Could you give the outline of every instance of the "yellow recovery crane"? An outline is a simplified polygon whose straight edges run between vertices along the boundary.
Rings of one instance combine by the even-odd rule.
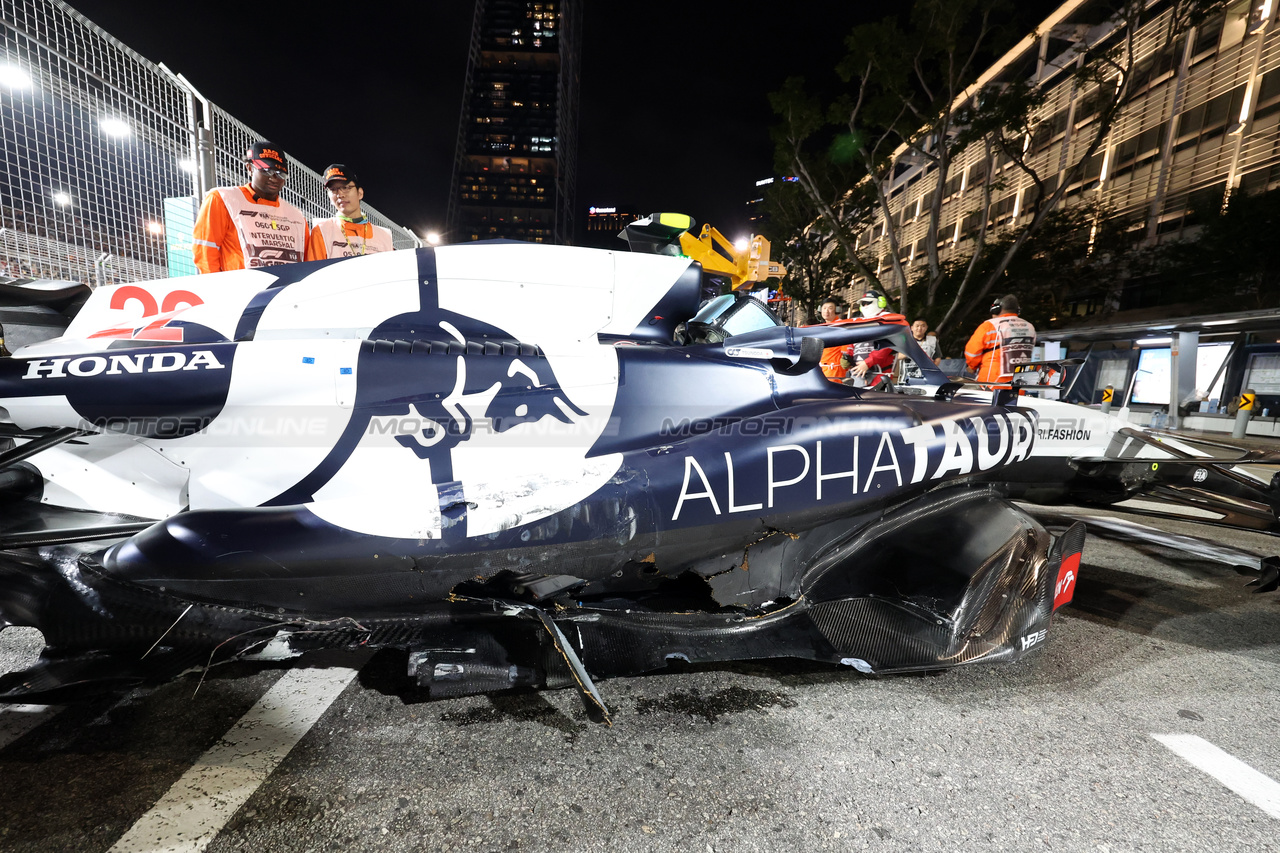
[[[752,235],[745,250],[739,250],[717,229],[705,223],[696,238],[691,230],[697,225],[691,216],[675,213],[656,213],[630,223],[620,236],[629,243],[634,251],[646,251],[660,254],[683,255],[700,262],[706,272],[728,277],[732,290],[753,290],[756,284],[770,277],[781,278],[787,273],[781,265],[770,260],[770,242],[761,235]]]

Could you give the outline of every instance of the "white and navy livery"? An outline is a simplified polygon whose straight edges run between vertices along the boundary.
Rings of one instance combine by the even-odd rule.
[[[979,476],[996,484],[1006,496],[1037,503],[1111,507],[1126,512],[1280,535],[1280,453],[1240,447],[1200,436],[1144,428],[1129,421],[1127,411],[1110,413],[1053,399],[1026,397],[1018,405],[1037,413],[1035,451],[1018,464]],[[968,390],[957,393],[957,399],[982,399],[991,393]],[[1276,590],[1275,578],[1268,579],[1260,591]]]
[[[1019,657],[1070,595],[1060,580],[1075,577],[1083,533],[1058,538],[971,478],[1028,459],[1037,441],[1035,412],[1015,406],[952,402],[950,386],[931,397],[866,394],[825,381],[818,364],[822,348],[866,342],[912,350],[906,326],[877,320],[814,331],[782,327],[757,300],[727,295],[700,307],[702,268],[686,258],[510,243],[483,243],[242,271],[98,289],[62,335],[0,360],[0,399],[10,447],[0,455],[0,490],[8,512],[0,540],[0,623],[38,626],[50,646],[33,669],[0,678],[0,700],[66,699],[98,687],[169,677],[200,661],[315,647],[356,644],[403,647],[417,682],[439,695],[572,682],[603,712],[590,677],[649,671],[673,657],[696,661],[797,655],[883,673]]]

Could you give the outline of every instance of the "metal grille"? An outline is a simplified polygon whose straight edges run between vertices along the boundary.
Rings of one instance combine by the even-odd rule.
[[[57,278],[96,284],[159,278],[189,272],[190,225],[202,188],[197,144],[201,119],[215,138],[215,168],[202,179],[205,186],[242,184],[246,179],[241,160],[250,143],[262,137],[199,94],[181,77],[142,57],[58,0],[0,0],[0,275]],[[284,196],[313,218],[333,215],[318,174],[294,161]],[[391,229],[396,249],[420,245],[405,229],[365,206],[373,222]]]
[[[213,131],[213,152],[217,184],[222,186],[244,184],[247,178],[244,163],[245,154],[254,142],[261,141],[263,137],[216,105],[197,95]],[[281,194],[285,200],[302,210],[309,220],[328,218],[335,214],[319,173],[300,163],[285,152],[289,165],[289,178]],[[362,203],[361,208],[373,224],[388,228],[392,233],[394,249],[412,248],[422,244],[414,235],[367,204]]]

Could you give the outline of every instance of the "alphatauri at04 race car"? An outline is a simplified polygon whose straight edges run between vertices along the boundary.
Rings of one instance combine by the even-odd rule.
[[[822,348],[882,339],[920,358],[900,317],[811,330],[785,327],[754,297],[730,294],[702,304],[703,268],[687,257],[511,243],[479,243],[98,288],[60,336],[0,358],[0,408],[5,437],[0,459],[0,625],[37,627],[47,644],[34,666],[0,677],[0,701],[56,701],[153,682],[233,659],[287,659],[317,648],[359,646],[404,649],[407,675],[434,695],[451,696],[520,686],[578,686],[591,710],[607,713],[592,679],[658,670],[675,658],[692,662],[795,657],[885,674],[1018,658],[1044,641],[1054,609],[1071,599],[1084,535],[1079,524],[1058,538],[974,477],[1028,459],[1036,440],[1035,413],[1008,400],[951,400],[956,388],[934,369],[935,393],[913,396],[862,392],[827,382],[818,366]]]

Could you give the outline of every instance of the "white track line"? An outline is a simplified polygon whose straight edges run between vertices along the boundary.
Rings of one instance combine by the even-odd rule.
[[[1252,804],[1256,806],[1273,818],[1280,819],[1280,784],[1219,748],[1197,736],[1181,734],[1153,734],[1152,737],[1189,763],[1214,778]]]
[[[14,705],[0,706],[0,750],[4,748],[30,731],[55,716],[63,710],[63,706],[22,704]]]
[[[205,849],[225,824],[265,780],[355,676],[357,670],[346,667],[289,670],[172,788],[111,847],[109,853],[198,853]]]

